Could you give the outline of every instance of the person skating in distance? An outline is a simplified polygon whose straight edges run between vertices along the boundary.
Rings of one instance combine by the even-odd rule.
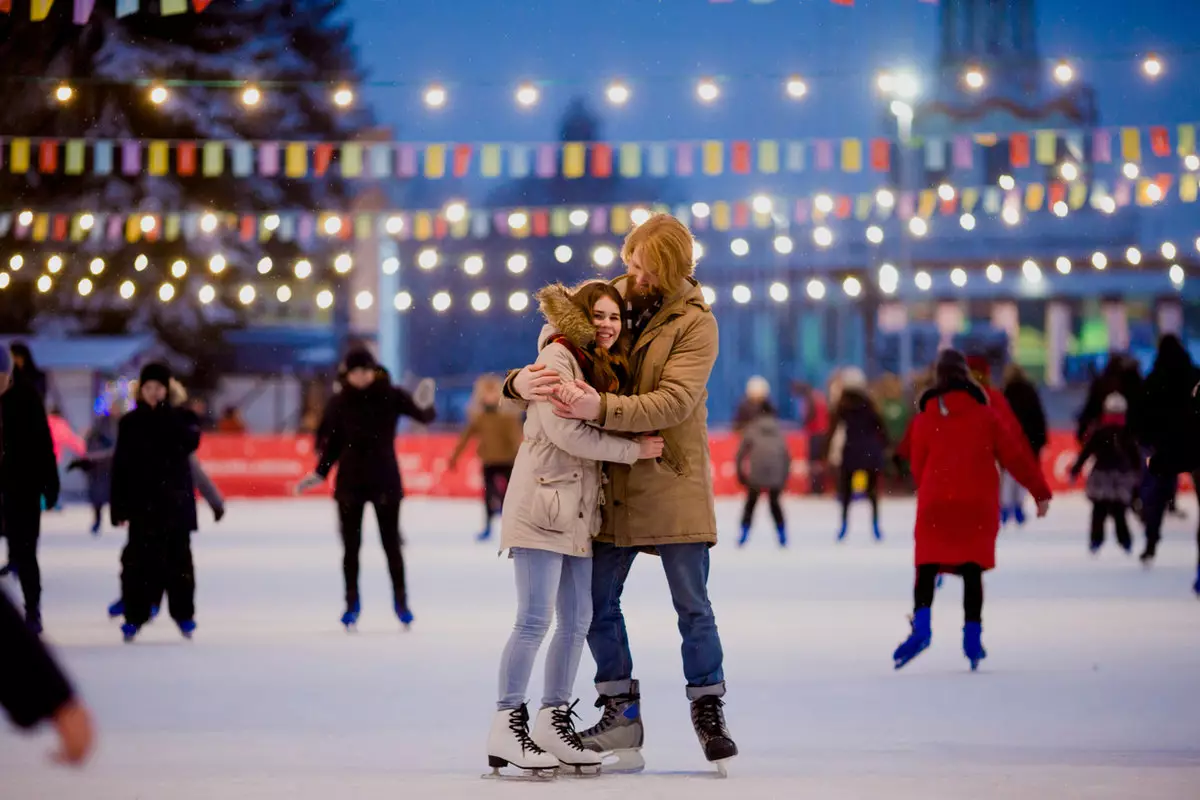
[[[342,388],[330,401],[317,434],[318,464],[314,472],[301,481],[295,490],[298,494],[323,483],[336,463],[338,467],[334,492],[344,549],[343,568],[346,609],[340,622],[349,629],[356,624],[361,610],[358,582],[363,513],[367,504],[373,505],[393,587],[393,610],[406,628],[414,619],[408,603],[399,519],[403,488],[394,444],[398,420],[404,415],[426,425],[435,419],[433,380],[424,379],[413,394],[392,383],[367,349],[352,350],[346,357]]]
[[[578,773],[598,773],[602,760],[598,753],[585,749],[575,728],[572,690],[592,615],[592,538],[600,531],[603,477],[602,462],[628,464],[662,455],[663,441],[658,437],[633,437],[607,433],[585,423],[560,417],[545,402],[531,405],[502,511],[500,548],[511,552],[517,587],[517,620],[501,658],[498,701],[488,741],[489,764],[496,776],[508,765],[542,774],[565,765]],[[628,377],[629,338],[622,325],[621,296],[609,283],[595,279],[571,290],[557,284],[542,289],[537,296],[546,322],[538,338],[538,363],[568,381],[581,380],[603,391],[619,391]],[[558,623],[545,660],[545,684],[540,708],[530,731],[526,692],[536,655],[554,617]]]
[[[560,386],[559,375],[536,364],[511,373],[506,384],[506,397],[552,403],[556,413],[612,432],[660,434],[665,442],[660,459],[608,466],[604,531],[593,546],[593,618],[587,641],[597,665],[596,682],[600,722],[580,734],[586,748],[616,755],[615,772],[643,769],[639,683],[633,678],[633,664],[620,598],[632,563],[640,551],[658,555],[665,571],[683,642],[682,653],[693,727],[707,759],[724,772],[726,762],[739,752],[725,724],[723,651],[707,589],[711,548],[718,542],[706,417],[707,383],[718,353],[717,323],[694,277],[694,242],[689,229],[671,215],[657,214],[633,230],[625,240],[621,255],[629,273],[611,282],[624,299],[626,326],[631,337],[630,394],[601,393],[582,380]]]

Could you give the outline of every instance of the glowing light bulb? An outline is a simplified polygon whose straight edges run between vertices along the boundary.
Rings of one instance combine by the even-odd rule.
[[[453,201],[446,206],[444,212],[445,219],[449,222],[454,223],[461,222],[466,216],[467,209],[466,204],[460,201]]]
[[[833,242],[833,233],[827,226],[817,226],[813,232],[813,239],[815,244],[820,247],[825,248],[831,246]]]
[[[822,300],[826,295],[826,287],[824,283],[818,279],[812,279],[806,283],[806,292],[809,297],[814,300]]]
[[[589,216],[587,211],[582,209],[576,209],[571,211],[568,217],[568,221],[572,226],[579,227],[585,225],[588,221]]]
[[[919,238],[925,236],[928,232],[928,224],[922,217],[913,217],[909,222],[909,230],[912,235]]]
[[[1177,248],[1173,243],[1168,241],[1163,243],[1161,246],[1160,251],[1164,259],[1169,260],[1175,259],[1177,252]]]
[[[926,271],[918,271],[914,277],[914,282],[918,289],[922,291],[928,291],[932,285],[932,279],[930,274]]]
[[[961,288],[966,285],[968,278],[966,271],[960,267],[952,269],[949,276],[952,283],[954,286]]]
[[[1162,73],[1164,68],[1161,59],[1154,54],[1150,54],[1142,61],[1142,70],[1149,78],[1158,78]]]
[[[367,290],[362,290],[356,294],[354,303],[357,309],[367,311],[373,305],[374,299],[373,294]]]
[[[947,183],[941,183],[937,190],[939,198],[943,201],[948,202],[954,200],[956,193],[954,187]]]
[[[527,83],[521,85],[517,90],[515,95],[517,103],[521,106],[527,108],[531,107],[537,103],[540,96],[540,93],[536,86]]]
[[[36,285],[37,289],[42,293],[47,293],[52,289],[53,285],[52,279],[47,275],[43,275],[38,278]]]
[[[143,215],[140,220],[139,226],[142,232],[147,233],[153,232],[156,226],[156,221],[154,217],[150,215]]]
[[[1067,161],[1060,166],[1060,176],[1067,181],[1075,181],[1079,176],[1079,169],[1073,162]]]
[[[981,69],[974,67],[967,70],[964,74],[964,82],[968,88],[977,91],[983,88],[986,82],[985,76]]]
[[[875,195],[875,202],[880,208],[889,209],[893,208],[895,204],[895,196],[893,192],[887,189],[879,189]]]
[[[1142,259],[1141,252],[1135,247],[1129,247],[1126,251],[1126,259],[1128,263],[1135,266],[1139,265]]]
[[[437,84],[433,84],[426,89],[423,96],[424,103],[427,107],[436,109],[444,107],[447,101],[447,93],[444,87]]]
[[[270,214],[264,218],[264,228],[268,231],[273,232],[277,230],[281,223],[281,217],[277,214]]]
[[[1022,263],[1022,272],[1025,279],[1031,283],[1039,283],[1042,279],[1042,272],[1038,264],[1031,259]]]
[[[799,76],[794,75],[789,77],[785,84],[785,89],[787,96],[793,99],[800,99],[807,95],[808,89],[806,82]]]
[[[1136,163],[1130,162],[1126,162],[1123,166],[1122,171],[1126,178],[1132,180],[1137,178],[1140,173],[1140,168]]]
[[[105,270],[106,264],[103,258],[97,257],[92,259],[89,265],[89,271],[94,275],[99,276]]]
[[[270,273],[273,267],[273,262],[270,257],[264,256],[257,264],[257,270],[259,274],[265,275]]]
[[[349,272],[353,265],[353,260],[350,254],[346,253],[342,253],[335,258],[334,265],[335,271],[339,274],[345,274]]]
[[[244,105],[251,108],[258,106],[262,99],[262,94],[258,88],[251,86],[244,89],[241,95],[241,100]]]
[[[252,285],[246,284],[239,289],[238,300],[244,305],[249,305],[253,303],[256,298],[256,290]]]
[[[333,102],[340,108],[348,108],[354,101],[354,93],[349,87],[343,86],[335,90],[333,94]]]
[[[624,83],[618,82],[613,82],[606,88],[606,97],[609,103],[616,106],[621,106],[627,103],[630,97],[630,90]]]
[[[522,312],[528,308],[529,304],[529,295],[524,292],[518,291],[510,294],[508,300],[508,307],[515,312]]]
[[[773,202],[772,198],[764,194],[758,194],[752,200],[752,208],[756,214],[771,214],[773,207]]]
[[[89,231],[94,228],[95,218],[91,213],[85,213],[79,217],[79,228],[84,231]]]
[[[1061,85],[1065,85],[1069,83],[1074,79],[1075,75],[1073,67],[1067,61],[1059,61],[1056,65],[1053,71],[1054,80]]]
[[[385,222],[385,229],[388,234],[394,236],[399,234],[403,229],[403,218],[398,215],[390,215]]]
[[[1020,220],[1020,213],[1014,206],[1007,206],[1002,213],[1002,218],[1005,224],[1012,226],[1019,224]]]
[[[702,243],[694,240],[692,249],[693,261],[699,261],[705,254],[705,249]]]
[[[814,208],[819,212],[823,214],[827,214],[832,212],[834,207],[834,202],[832,197],[827,194],[819,194],[814,199]]]
[[[1169,269],[1169,278],[1174,285],[1178,286],[1184,282],[1185,276],[1185,271],[1179,264],[1173,264]]]
[[[1093,254],[1091,260],[1095,269],[1100,270],[1104,270],[1108,263],[1107,258],[1104,253],[1098,251]]]
[[[169,97],[169,92],[164,86],[156,85],[150,90],[149,97],[152,103],[156,105],[161,105],[166,102]]]
[[[1060,256],[1056,260],[1055,264],[1057,271],[1061,274],[1065,275],[1070,273],[1072,268],[1072,263],[1070,259],[1064,256]]]
[[[1010,175],[1001,175],[998,179],[998,184],[1001,189],[1005,191],[1011,191],[1015,186],[1015,179]]]
[[[528,265],[528,260],[526,256],[518,253],[510,256],[506,263],[506,268],[513,274],[520,274],[524,272]]]
[[[294,275],[299,279],[303,280],[311,276],[312,272],[312,264],[306,259],[302,259],[296,263],[293,269]]]
[[[1062,218],[1067,216],[1069,212],[1068,204],[1064,201],[1060,200],[1054,203],[1052,210],[1055,216]]]
[[[529,221],[528,215],[523,212],[511,212],[508,217],[508,223],[509,227],[515,230],[519,230],[525,228]]]
[[[383,260],[381,267],[383,274],[388,275],[394,275],[399,271],[400,265],[400,260],[396,257],[392,256]]]
[[[696,92],[699,99],[705,103],[710,103],[716,100],[720,94],[720,90],[717,84],[711,79],[703,79],[697,85]]]
[[[182,260],[177,260],[172,263],[170,270],[173,277],[180,280],[186,276],[188,268],[186,262]]]
[[[25,210],[18,215],[18,223],[22,226],[28,226],[32,224],[34,215],[31,211]]]
[[[135,284],[129,280],[124,280],[119,287],[119,294],[123,299],[128,300],[134,296],[136,289]]]
[[[93,287],[93,282],[88,278],[83,278],[78,282],[77,287],[78,294],[85,297],[91,294]]]
[[[55,91],[55,97],[58,102],[63,103],[69,102],[74,97],[74,91],[71,86],[64,84],[60,84]]]
[[[317,293],[315,300],[318,307],[323,310],[327,310],[333,305],[334,299],[333,292],[327,289],[323,289]]]
[[[22,255],[18,254],[14,254],[9,260],[9,266],[12,271],[19,271],[24,264],[24,259]]]
[[[959,222],[962,229],[969,231],[973,230],[976,226],[976,219],[972,213],[965,213],[960,216]]]
[[[214,254],[209,261],[209,270],[214,274],[219,274],[224,271],[227,265],[227,260],[222,254]]]
[[[773,282],[768,289],[768,294],[770,298],[776,302],[782,303],[788,299],[790,292],[788,286],[781,282]]]
[[[211,233],[215,231],[218,225],[218,217],[209,211],[201,216],[199,225],[202,231],[206,233]]]
[[[866,237],[871,244],[880,244],[884,239],[884,230],[879,226],[873,225],[866,228]]]
[[[611,265],[615,259],[615,253],[612,247],[602,245],[595,248],[592,254],[592,258],[594,263],[601,268],[605,268]]]
[[[332,215],[324,221],[324,230],[326,234],[331,236],[339,234],[342,229],[342,221],[340,217],[335,215]]]
[[[462,263],[462,269],[467,275],[474,276],[480,274],[484,268],[484,261],[483,257],[477,254],[466,256]]]
[[[730,246],[731,252],[736,256],[742,257],[749,253],[749,244],[744,238],[736,238],[730,242]]]
[[[288,303],[292,297],[292,291],[288,285],[280,285],[276,291],[276,299],[281,303]]]
[[[732,290],[732,297],[735,302],[739,304],[746,304],[751,300],[752,294],[750,288],[743,284],[736,284]]]
[[[480,290],[472,294],[470,301],[471,308],[475,311],[481,313],[487,310],[491,304],[491,299],[488,292]]]
[[[1003,272],[1000,266],[993,263],[986,268],[985,275],[988,280],[993,283],[999,283],[1003,277]]]
[[[702,296],[706,304],[711,305],[715,303],[717,298],[716,292],[710,286],[702,286],[701,288]]]
[[[64,262],[61,256],[57,255],[52,255],[47,261],[47,270],[52,273],[58,273],[63,268]]]
[[[555,259],[560,263],[568,263],[574,254],[570,246],[564,244],[556,247],[554,253]]]
[[[783,255],[790,254],[794,248],[793,240],[789,236],[779,235],[774,238],[773,243],[774,248],[777,253]]]
[[[430,270],[437,266],[439,259],[437,251],[431,248],[426,248],[419,252],[417,260],[418,267],[424,270]]]
[[[140,254],[135,258],[134,265],[135,270],[139,272],[143,271],[148,267],[149,263],[148,257],[144,254]]]
[[[400,291],[395,295],[393,303],[394,306],[397,311],[405,311],[411,308],[413,303],[413,299],[410,293],[406,291]]]
[[[844,279],[842,284],[843,292],[848,296],[854,298],[858,297],[862,291],[862,285],[858,278],[853,276],[849,276]]]
[[[451,297],[449,293],[445,291],[439,291],[432,296],[431,304],[435,311],[442,313],[449,309],[452,303]]]
[[[702,202],[697,202],[692,204],[691,209],[693,216],[699,219],[703,219],[709,217],[711,212],[710,206],[706,203]]]
[[[169,283],[164,283],[159,287],[158,296],[161,302],[169,302],[175,297],[175,289],[173,285]]]

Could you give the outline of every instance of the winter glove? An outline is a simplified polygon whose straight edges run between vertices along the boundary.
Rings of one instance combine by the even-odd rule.
[[[425,378],[419,382],[413,394],[413,401],[416,406],[422,409],[426,409],[434,406],[436,385],[434,379],[430,378]]]
[[[295,487],[294,492],[297,495],[303,494],[309,490],[324,483],[324,478],[315,473],[310,473],[301,480]]]
[[[225,515],[226,511],[225,507],[223,505],[219,505],[212,508],[214,522],[218,523],[222,520]]]

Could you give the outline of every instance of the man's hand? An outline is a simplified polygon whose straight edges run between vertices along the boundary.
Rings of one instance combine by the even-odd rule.
[[[550,398],[555,414],[564,418],[588,421],[598,421],[601,408],[601,399],[599,393],[590,384],[582,380],[576,380],[569,390],[573,395],[577,389],[580,396],[572,402],[566,403],[554,396]]]
[[[568,383],[560,383],[554,392],[553,397],[563,404],[569,406],[585,396],[585,389],[580,387],[574,382]]]
[[[512,382],[513,390],[525,401],[543,401],[548,400],[557,386],[562,382],[558,374],[552,371],[545,371],[545,364],[533,364],[522,368]]]
[[[72,699],[61,707],[53,716],[53,723],[58,735],[59,748],[53,755],[54,761],[61,764],[77,766],[84,762],[93,748],[94,734],[90,713],[78,700]]]
[[[1037,517],[1041,518],[1046,516],[1048,512],[1050,503],[1048,499],[1037,502]]]
[[[313,488],[322,484],[324,480],[321,476],[315,473],[310,473],[299,482],[294,489],[294,494],[299,495]]]

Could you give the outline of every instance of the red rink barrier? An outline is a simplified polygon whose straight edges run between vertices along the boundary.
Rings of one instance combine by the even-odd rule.
[[[293,486],[316,465],[312,437],[293,435],[244,435],[210,434],[204,438],[199,453],[202,464],[221,491],[228,497],[278,497],[290,494]],[[456,471],[448,471],[446,464],[457,437],[453,433],[398,436],[396,446],[406,493],[413,496],[478,497],[482,492],[481,469],[475,457],[462,459]],[[1069,482],[1069,472],[1079,450],[1072,433],[1054,430],[1042,455],[1042,466],[1051,487],[1055,492],[1083,487]],[[739,438],[730,432],[712,435],[710,442],[712,456],[714,485],[717,495],[740,494],[734,461]],[[794,432],[788,436],[794,460],[789,491],[802,494],[808,490],[808,441],[804,433]],[[325,490],[331,491],[331,480]]]

